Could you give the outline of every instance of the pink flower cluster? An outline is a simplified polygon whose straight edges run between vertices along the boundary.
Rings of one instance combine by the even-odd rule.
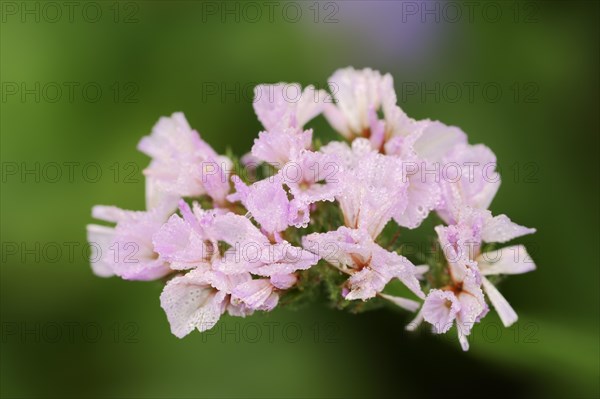
[[[241,159],[249,167],[267,163],[274,172],[260,181],[245,182],[235,170],[234,161],[215,152],[190,126],[181,112],[160,119],[150,134],[142,139],[137,148],[152,158],[145,173],[147,211],[129,211],[107,206],[95,206],[91,214],[99,220],[115,223],[115,227],[88,225],[88,240],[95,244],[99,260],[92,263],[93,272],[104,277],[115,275],[128,280],[150,280],[169,278],[159,299],[175,336],[182,338],[194,330],[204,331],[213,327],[223,313],[243,317],[257,311],[269,311],[276,307],[282,293],[294,289],[305,271],[321,262],[348,276],[340,293],[345,301],[367,301],[378,296],[418,315],[407,329],[413,329],[424,320],[432,325],[435,333],[446,333],[455,323],[463,350],[468,350],[468,336],[474,324],[488,312],[487,298],[507,327],[517,320],[517,315],[487,276],[499,274],[519,274],[536,268],[521,245],[484,252],[484,243],[503,243],[536,230],[517,225],[504,215],[493,216],[488,208],[499,187],[500,178],[495,171],[495,156],[487,146],[468,144],[465,132],[437,121],[410,119],[397,104],[392,77],[370,69],[347,68],[336,71],[328,82],[333,94],[296,84],[259,85],[255,90],[254,109],[264,128],[255,140],[251,152]],[[382,246],[382,232],[390,221],[407,230],[417,228],[433,210],[446,224],[434,228],[445,257],[444,266],[445,284],[436,286],[429,283],[430,266],[414,264],[396,251]],[[312,130],[303,126],[321,113],[343,139],[317,147]],[[343,218],[339,226],[323,226],[315,215],[326,206],[338,208]],[[407,287],[413,299],[384,294],[386,285],[395,278]]]

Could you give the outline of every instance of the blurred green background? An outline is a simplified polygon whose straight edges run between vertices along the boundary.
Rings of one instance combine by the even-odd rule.
[[[1,207],[1,393],[3,397],[355,397],[476,396],[499,397],[599,397],[599,380],[598,131],[599,87],[598,2],[472,2],[471,9],[459,2],[321,2],[271,3],[167,1],[116,2],[4,2],[0,41],[2,96],[0,121],[2,172]],[[95,278],[84,251],[85,231],[93,204],[112,204],[129,209],[144,208],[142,170],[149,161],[134,148],[160,116],[183,110],[191,123],[219,152],[231,147],[239,156],[247,151],[260,128],[251,105],[251,89],[256,83],[286,81],[323,86],[335,69],[348,66],[375,68],[393,74],[401,105],[411,117],[436,119],[462,127],[473,143],[485,143],[496,152],[504,181],[491,209],[539,232],[519,241],[527,244],[539,270],[506,280],[500,289],[521,316],[516,327],[501,330],[494,311],[475,328],[470,352],[463,353],[453,337],[433,337],[424,330],[410,336],[402,329],[412,316],[389,308],[355,316],[335,311],[318,302],[300,311],[281,309],[242,320],[225,317],[211,335],[192,334],[182,341],[172,336],[158,300],[162,284]],[[321,116],[311,123],[319,137],[333,137]],[[422,238],[431,233],[432,221],[404,239]]]

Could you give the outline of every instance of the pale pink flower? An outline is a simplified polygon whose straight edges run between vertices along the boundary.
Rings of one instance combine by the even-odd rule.
[[[516,313],[497,289],[485,276],[497,274],[519,274],[534,270],[535,266],[523,246],[513,246],[481,254],[481,242],[496,242],[503,243],[517,237],[535,232],[535,230],[523,227],[512,222],[504,215],[493,217],[489,211],[468,207],[460,209],[458,216],[458,224],[447,226],[437,226],[436,230],[440,244],[448,263],[448,269],[451,280],[450,286],[430,291],[419,315],[414,323],[418,324],[421,318],[433,324],[435,333],[444,333],[451,327],[452,321],[456,318],[460,342],[464,350],[468,349],[467,338],[474,323],[479,321],[488,311],[483,294],[484,292],[498,313],[504,325],[508,327],[518,319]],[[415,329],[412,324],[409,329]]]
[[[180,197],[193,197],[207,194],[213,198],[218,205],[222,204],[229,191],[229,172],[232,166],[231,160],[224,156],[220,156],[205,142],[201,139],[199,133],[191,129],[183,113],[175,113],[170,117],[162,117],[153,128],[151,135],[144,137],[138,145],[138,149],[152,158],[150,165],[144,171],[148,181],[149,197],[160,197],[168,194]]]
[[[417,228],[429,214],[433,210],[438,206],[441,198],[441,189],[439,183],[439,174],[434,171],[432,171],[427,161],[417,155],[414,149],[414,141],[419,137],[420,133],[416,133],[409,136],[396,136],[389,142],[386,148],[389,152],[390,156],[397,156],[402,162],[403,171],[406,176],[407,187],[406,191],[407,203],[405,209],[400,209],[393,215],[394,219],[400,226],[412,229]],[[391,149],[392,145],[396,147]]]
[[[535,270],[535,265],[523,245],[515,245],[488,252],[480,253],[479,246],[473,256],[481,275],[483,290],[496,310],[503,324],[507,327],[517,321],[518,317],[516,313],[507,301],[498,290],[485,276],[501,274],[520,274]],[[469,227],[476,234],[480,235],[482,241],[489,243],[504,243],[521,236],[534,233],[535,229],[524,227],[513,222],[505,215],[492,216],[491,211],[466,207],[459,212],[459,224]]]
[[[357,99],[352,96],[345,101],[358,106],[365,112],[361,122],[351,120],[350,124],[361,124],[360,136],[368,137],[371,149],[399,158],[402,162],[407,201],[406,206],[396,208],[393,215],[396,222],[402,226],[410,228],[418,227],[422,221],[438,204],[440,197],[440,189],[435,175],[424,173],[424,160],[418,157],[413,147],[425,128],[429,125],[430,121],[416,121],[408,117],[396,104],[396,95],[394,91],[393,80],[389,74],[382,76],[370,70],[356,71],[350,69],[339,71],[340,80],[349,84],[356,84],[356,91],[365,91],[370,94]],[[345,103],[343,97],[337,109],[326,111],[330,116],[330,120],[334,125],[341,117]],[[384,120],[379,120],[377,114],[379,108],[383,110]],[[325,151],[339,150],[335,145]],[[357,139],[362,141],[360,146],[364,148],[366,140],[362,139]],[[358,136],[357,132],[353,132],[350,137]],[[341,129],[342,133],[348,133],[348,129]],[[368,103],[367,107],[364,102]]]
[[[314,233],[303,237],[303,246],[340,270],[350,275],[347,283],[348,291],[344,298],[348,300],[360,299],[366,300],[375,296],[383,290],[389,281],[396,278],[403,282],[414,294],[423,299],[424,295],[417,279],[419,272],[412,263],[402,256],[386,250],[375,243],[367,231],[341,227],[337,230],[324,233]]]
[[[180,201],[180,208],[183,218],[178,215],[172,215],[169,219],[153,236],[154,251],[163,259],[169,263],[172,270],[184,270],[198,268],[210,269],[212,264],[219,256],[218,243],[211,235],[211,227],[217,214],[216,210],[202,210],[196,202],[192,211],[187,203]]]
[[[305,204],[311,204],[320,201],[334,201],[336,195],[340,194],[340,185],[339,174],[341,171],[341,162],[335,154],[325,154],[320,152],[304,151],[293,160],[287,163],[279,172],[295,199]]]
[[[287,128],[280,131],[268,131],[260,132],[258,138],[254,140],[254,144],[252,148],[252,154],[255,158],[268,163],[279,169],[292,159],[296,158],[303,150],[310,148],[312,140],[312,129],[302,131],[295,128]]]
[[[164,310],[171,327],[172,333],[180,339],[196,329],[201,332],[211,329],[217,322],[222,314],[227,310],[231,315],[243,317],[252,313],[251,309],[240,303],[234,303],[231,294],[235,288],[252,280],[250,274],[246,273],[234,275],[226,275],[218,272],[195,269],[184,275],[173,278],[166,284],[160,297],[161,306]]]
[[[381,107],[381,86],[384,79],[380,73],[369,68],[358,70],[348,67],[337,71],[328,79],[329,87],[336,101],[336,104],[325,104],[324,115],[335,130],[348,139],[352,139],[356,137],[369,137],[371,133],[372,114]]]
[[[255,279],[247,282],[236,287],[233,292],[234,296],[234,301],[238,301],[244,304],[250,309],[266,311],[271,311],[277,304],[279,299],[279,295],[276,288],[269,279]]]
[[[449,224],[455,223],[460,210],[467,206],[479,209],[488,209],[500,185],[500,177],[496,171],[496,157],[488,147],[481,145],[458,144],[444,157],[440,180],[442,195],[440,204],[437,208],[437,212],[443,220]]]
[[[509,275],[526,273],[535,270],[536,266],[523,245],[516,245],[503,248],[498,250],[486,252],[477,257],[478,266],[482,275],[482,286],[493,307],[495,308],[504,326],[508,327],[513,324],[518,320],[517,314],[497,288],[486,278],[486,276],[502,274],[503,275]]]
[[[303,130],[303,125],[322,112],[324,104],[328,96],[323,90],[316,90],[311,86],[306,87],[303,92],[299,84],[280,83],[273,85],[260,85],[255,88],[254,110],[266,130],[260,133],[252,148],[252,154],[255,158],[280,168],[289,161],[296,158],[302,150],[310,148],[312,140],[312,130]]]
[[[426,161],[431,165],[440,164],[449,152],[453,151],[456,146],[467,144],[467,135],[459,128],[455,126],[449,126],[437,121],[428,121],[427,125],[424,127],[419,136],[413,143],[413,149],[418,157]]]
[[[382,80],[381,89],[381,99],[383,115],[383,120],[378,120],[375,112],[371,110],[371,134],[370,139],[372,147],[386,154],[399,157],[402,161],[408,182],[407,195],[408,202],[404,210],[395,214],[394,219],[400,226],[411,228],[418,227],[428,214],[438,206],[441,199],[441,189],[439,185],[440,163],[441,157],[451,150],[457,143],[466,142],[466,135],[458,128],[447,126],[439,122],[427,120],[418,121],[411,118],[396,104],[396,97],[391,76],[385,75]]]
[[[290,127],[301,128],[309,121],[320,114],[326,101],[328,101],[329,96],[324,90],[317,90],[311,85],[302,90],[301,86],[297,83],[282,83],[273,84],[262,84],[255,87],[253,106],[258,118],[267,131],[281,131]]]
[[[423,319],[433,325],[435,333],[441,334],[447,332],[456,320],[459,340],[463,349],[468,350],[469,344],[467,339],[475,322],[477,322],[489,311],[481,287],[481,278],[476,262],[472,260],[475,252],[479,251],[481,243],[481,230],[464,224],[447,226],[436,226],[436,230],[441,247],[448,263],[448,270],[450,278],[449,285],[429,292],[417,317],[409,326],[409,330],[414,329]]]
[[[256,310],[270,310],[278,302],[273,298],[278,297],[279,290],[287,289],[294,285],[296,281],[294,273],[298,270],[306,270],[317,263],[318,257],[304,249],[292,246],[288,241],[282,241],[273,243],[256,227],[247,218],[230,213],[216,217],[211,231],[219,241],[224,241],[230,246],[219,261],[213,264],[214,268],[226,274],[237,274],[250,272],[255,275],[266,277],[261,283],[247,283],[234,292],[234,296],[249,307]]]
[[[375,239],[393,215],[402,214],[407,206],[407,191],[408,184],[402,162],[399,158],[382,155],[371,149],[369,143],[364,139],[356,139],[352,144],[352,148],[341,146],[326,146],[322,152],[337,154],[342,164],[343,169],[338,174],[340,182],[340,192],[336,197],[344,216],[344,224],[348,227],[355,229],[366,229]]]
[[[153,234],[159,230],[170,214],[170,207],[159,206],[147,211],[128,211],[110,206],[95,206],[92,210],[93,217],[99,220],[116,223],[115,227],[92,225],[87,225],[88,240],[94,248],[92,267],[95,274],[104,277],[116,275],[128,280],[153,280],[163,277],[171,272],[168,262],[161,258],[154,250],[152,239]]]
[[[463,350],[468,350],[469,346],[468,337],[474,324],[482,318],[487,313],[488,309],[478,280],[477,271],[470,269],[465,269],[465,273],[460,281],[455,281],[455,285],[450,289],[441,290],[435,289],[430,291],[425,300],[422,309],[422,316],[424,320],[433,325],[434,332],[439,334],[447,332],[451,327],[454,321],[456,321],[459,340]]]
[[[286,192],[283,186],[283,177],[278,174],[248,186],[244,184],[238,176],[232,176],[236,191],[227,198],[231,201],[240,201],[265,232],[269,235],[272,235],[286,230],[289,226],[304,227],[308,224],[309,218],[309,213],[308,204],[296,199],[289,200]]]
[[[443,162],[444,156],[456,146],[462,143],[466,143],[466,136],[459,128],[448,126],[436,121],[421,121],[417,122],[409,118],[397,107],[391,107],[396,112],[391,112],[399,121],[395,125],[388,122],[390,111],[386,113],[386,127],[389,123],[392,127],[390,139],[386,139],[385,150],[386,154],[399,156],[403,161],[404,168],[407,172],[408,184],[407,194],[408,204],[404,212],[394,216],[395,221],[403,227],[412,228],[418,227],[431,211],[439,207],[442,199],[442,190],[440,183],[445,166]]]

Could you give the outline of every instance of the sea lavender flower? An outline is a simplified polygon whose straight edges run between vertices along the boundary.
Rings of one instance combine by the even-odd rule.
[[[303,238],[303,246],[350,276],[347,282],[347,291],[345,295],[346,300],[360,299],[365,300],[372,298],[382,291],[389,282],[395,278],[399,279],[417,296],[423,298],[424,296],[417,279],[419,272],[409,260],[397,253],[388,251],[376,244],[365,229],[352,229],[342,226],[338,230],[320,234],[316,233],[308,235]]]
[[[161,119],[137,147],[152,158],[146,171],[146,211],[127,211],[114,207],[94,206],[93,216],[116,226],[88,225],[88,239],[93,245],[93,273],[105,277],[116,275],[129,280],[167,279],[160,300],[174,335],[181,338],[196,329],[203,332],[213,327],[224,313],[244,318],[256,311],[271,311],[278,305],[314,297],[315,290],[326,289],[334,306],[361,311],[382,298],[412,312],[420,309],[409,330],[425,321],[433,326],[433,333],[444,333],[456,325],[462,349],[468,350],[468,337],[474,327],[488,312],[487,298],[507,327],[518,319],[516,313],[488,276],[524,273],[536,269],[522,244],[489,250],[489,243],[503,243],[536,231],[513,223],[506,215],[493,216],[487,209],[500,185],[494,152],[482,144],[470,145],[462,129],[433,120],[414,120],[399,106],[392,77],[369,68],[358,70],[350,67],[336,71],[329,79],[332,96],[309,85],[303,91],[299,84],[258,85],[255,90],[254,110],[265,130],[260,132],[251,150],[238,163],[247,167],[252,181],[231,173],[234,160],[217,154],[190,126],[181,112]],[[417,266],[403,255],[402,228],[417,229],[434,209],[447,225],[434,228],[445,260]],[[321,145],[303,125],[321,113],[344,139]],[[410,299],[383,292],[391,281],[398,280],[418,299]],[[258,166],[263,161],[276,167],[266,175]]]
[[[149,195],[152,203],[166,196],[174,197],[178,199],[182,197],[192,197],[206,194],[212,198],[217,205],[222,205],[229,190],[229,178],[228,174],[231,169],[232,163],[227,157],[218,155],[200,136],[196,131],[192,130],[183,113],[175,113],[170,117],[162,117],[152,130],[151,135],[144,137],[137,146],[139,150],[152,158],[150,165],[143,171],[147,178],[147,190],[152,191]]]
[[[343,170],[339,173],[340,185],[340,192],[336,197],[344,217],[345,226],[356,229],[364,229],[375,239],[393,216],[404,211],[407,205],[407,196],[406,192],[408,185],[401,160],[394,157],[385,156],[372,150],[366,139],[356,139],[352,144],[351,148],[345,145],[326,146],[321,150],[327,154],[336,154],[341,161]]]
[[[476,232],[467,226],[460,225],[458,226],[437,226],[436,230],[440,244],[448,263],[448,272],[450,280],[448,284],[440,289],[432,289],[425,300],[420,314],[417,318],[417,322],[421,317],[434,326],[434,332],[439,334],[447,332],[452,327],[452,322],[456,320],[459,339],[463,350],[468,350],[469,344],[467,339],[475,322],[479,321],[487,312],[488,308],[481,287],[481,278],[475,262],[471,260],[471,254],[474,246],[479,245],[479,239]]]
[[[470,145],[462,143],[454,146],[450,152],[443,158],[443,163],[449,165],[442,174],[440,181],[442,195],[440,204],[436,209],[439,216],[447,223],[455,223],[461,209],[467,206],[485,210],[489,207],[500,185],[500,177],[496,171],[496,158],[494,154],[489,148],[482,144]]]
[[[518,320],[518,316],[508,302],[486,276],[497,275],[509,275],[520,274],[535,270],[535,265],[523,245],[516,245],[482,253],[478,244],[472,254],[472,258],[477,264],[477,268],[480,272],[483,289],[491,303],[496,310],[503,324],[508,327]],[[492,216],[491,211],[475,209],[467,207],[460,213],[459,224],[469,226],[471,230],[479,233],[481,242],[492,243],[505,243],[515,238],[534,233],[535,229],[524,227],[513,222],[505,215]]]
[[[261,227],[266,234],[272,236],[288,228],[288,226],[294,225],[298,227],[307,225],[309,214],[307,203],[294,199],[290,200],[283,186],[283,177],[278,174],[274,176],[260,181],[248,186],[238,177],[233,177],[236,193],[229,196],[228,199],[233,202],[240,201]]]
[[[116,223],[116,227],[110,227],[92,224],[87,226],[88,240],[95,247],[94,261],[91,266],[96,274],[104,278],[115,275],[127,280],[154,280],[165,276],[172,271],[167,262],[155,252],[152,242],[152,235],[160,229],[167,220],[169,210],[166,205],[161,205],[147,211],[129,211],[110,206],[95,206],[92,211],[92,215],[97,219],[108,222]]]
[[[306,250],[293,246],[274,232],[270,234],[265,230],[260,230],[249,221],[246,217],[229,213],[215,218],[213,230],[218,241],[223,241],[231,247],[225,251],[220,261],[214,265],[215,269],[226,274],[251,273],[256,276],[267,277],[251,281],[234,289],[233,294],[250,308],[258,310],[271,310],[277,303],[279,290],[287,289],[293,286],[296,281],[294,273],[298,270],[305,270],[317,263],[318,258]]]
[[[310,85],[302,91],[299,84],[278,83],[274,85],[260,85],[255,88],[254,107],[256,114],[266,130],[260,133],[252,148],[252,155],[256,158],[280,168],[289,161],[296,158],[302,150],[310,149],[312,141],[312,130],[303,130],[304,125],[322,112],[324,104],[328,96],[323,90],[316,90]]]
[[[324,115],[335,130],[346,138],[351,140],[357,137],[369,137],[372,119],[381,105],[381,88],[383,77],[380,73],[369,68],[359,70],[350,67],[337,70],[328,80],[329,85],[333,92],[336,104],[328,103],[324,109]]]
[[[181,339],[195,329],[201,332],[211,329],[218,321],[221,315],[226,311],[233,316],[243,317],[252,313],[253,310],[234,300],[231,294],[234,286],[235,287],[253,280],[249,273],[244,273],[233,275],[226,275],[218,272],[195,269],[186,274],[175,277],[167,283],[160,297],[160,303],[166,314],[173,334]]]
[[[515,246],[489,252],[481,253],[482,243],[503,243],[523,235],[536,231],[516,224],[504,215],[493,217],[490,211],[466,207],[459,212],[458,224],[447,226],[437,226],[436,230],[441,248],[446,258],[449,283],[439,289],[432,289],[428,294],[421,311],[409,329],[413,329],[423,319],[433,325],[436,333],[446,333],[452,325],[452,321],[456,320],[459,339],[463,350],[468,350],[469,344],[467,338],[474,324],[487,314],[488,308],[484,298],[484,292],[507,328],[517,320],[516,313],[497,289],[485,276],[499,274],[519,274],[534,270],[535,266],[526,252],[523,246]]]
[[[340,183],[340,173],[342,173],[342,167],[341,162],[336,154],[328,154],[306,150],[301,152],[295,159],[285,164],[283,168],[279,171],[279,175],[283,178],[283,182],[288,186],[295,200],[305,204],[311,204],[321,201],[334,201],[335,197],[340,194],[341,190]]]

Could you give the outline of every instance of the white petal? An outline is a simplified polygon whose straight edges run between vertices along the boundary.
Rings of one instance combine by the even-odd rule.
[[[439,162],[447,152],[448,153],[455,145],[467,142],[466,134],[459,128],[454,126],[448,126],[438,121],[432,121],[427,125],[419,139],[415,144],[415,151],[423,158],[431,162]]]
[[[205,331],[211,328],[216,324],[224,310],[223,306],[223,302],[225,294],[216,290],[201,280],[195,281],[195,277],[192,273],[188,275],[177,277],[168,282],[160,296],[161,307],[164,309],[170,324],[172,333],[179,338],[182,338],[197,328],[201,332]]]
[[[305,88],[300,99],[297,104],[297,122],[300,127],[302,127],[308,122],[320,114],[323,110],[325,102],[331,103],[331,96],[323,90],[316,90],[312,85]]]
[[[174,194],[169,193],[161,188],[157,183],[154,178],[150,177],[146,177],[145,180],[146,209],[150,210],[159,206],[166,206],[169,210],[170,213],[174,212],[177,207],[180,197]]]
[[[420,280],[424,278],[424,274],[428,272],[430,268],[429,265],[416,265],[415,268],[415,276]]]
[[[424,320],[423,316],[422,307],[421,309],[417,314],[414,319],[410,322],[409,322],[405,328],[408,331],[415,331],[420,325],[423,321]]]
[[[464,334],[458,328],[458,335],[459,341],[461,345],[463,351],[468,351],[469,349],[469,347],[468,336]]]
[[[126,211],[114,206],[109,206],[97,205],[92,208],[92,217],[96,219],[108,222],[112,222],[117,223],[121,220],[127,217],[128,211]]]
[[[91,252],[90,257],[92,270],[97,276],[104,277],[109,277],[114,275],[114,272],[110,262],[108,262],[106,256],[109,252],[109,248],[112,244],[115,234],[114,228],[97,225],[87,225],[87,239],[91,247]]]
[[[414,312],[419,308],[420,304],[420,303],[406,298],[400,297],[384,294],[380,294],[381,297],[388,300],[398,306],[404,309]]]
[[[516,313],[513,309],[508,302],[491,282],[486,278],[482,276],[482,284],[485,291],[490,301],[496,310],[499,316],[505,327],[508,327],[517,321],[518,317]]]
[[[512,222],[506,215],[498,215],[486,221],[482,234],[482,238],[484,242],[493,243],[503,243],[524,235],[535,233],[535,229],[522,226]]]
[[[517,245],[486,252],[479,256],[478,261],[478,267],[483,275],[512,274],[520,274],[529,272],[535,270],[536,266],[523,245]]]

